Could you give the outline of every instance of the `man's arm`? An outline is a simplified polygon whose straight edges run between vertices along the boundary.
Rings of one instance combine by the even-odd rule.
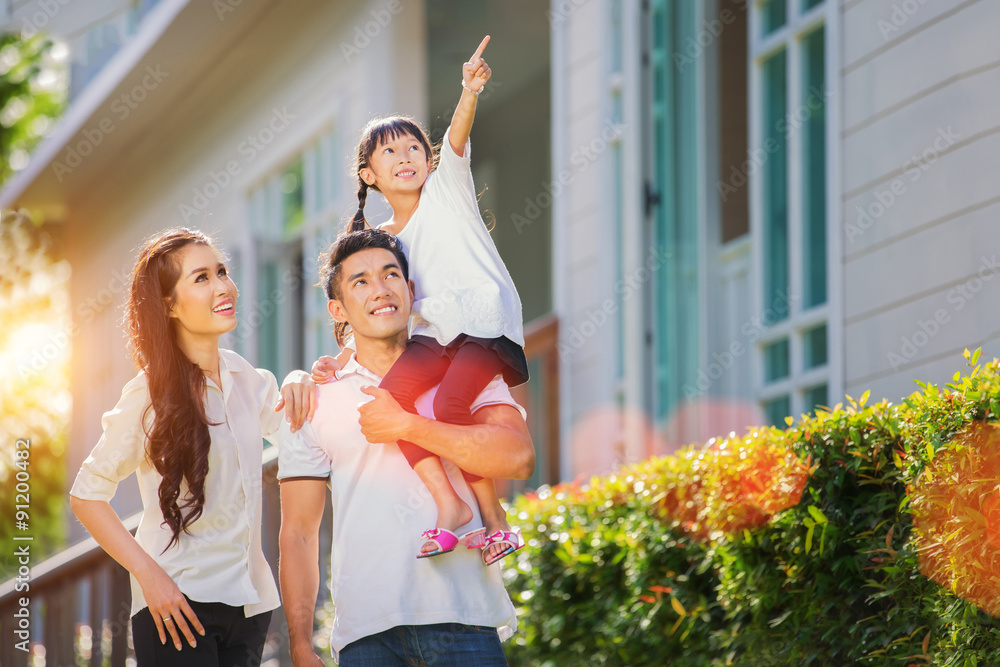
[[[477,424],[465,426],[444,423],[406,412],[387,391],[374,387],[365,387],[362,391],[376,398],[359,407],[361,430],[369,442],[378,443],[406,440],[456,464],[463,470],[473,474],[495,479],[527,479],[533,474],[535,463],[535,451],[526,423],[517,409],[509,405],[491,405],[480,408],[472,415]]]
[[[281,513],[281,525],[279,535],[279,578],[283,604],[288,626],[291,657],[295,666],[312,665],[320,667],[324,664],[314,651],[312,636],[315,608],[319,587],[319,530],[322,519],[326,494],[326,480],[318,478],[302,478],[282,481],[280,485]]]

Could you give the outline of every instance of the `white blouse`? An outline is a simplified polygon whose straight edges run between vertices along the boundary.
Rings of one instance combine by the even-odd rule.
[[[110,501],[119,483],[136,471],[144,511],[135,536],[138,543],[168,574],[183,593],[193,600],[243,606],[246,618],[280,606],[277,588],[261,546],[262,480],[262,437],[275,437],[283,417],[273,409],[280,395],[272,372],[256,368],[233,351],[220,349],[221,388],[208,379],[205,400],[207,417],[211,442],[203,512],[171,548],[164,551],[173,534],[164,523],[157,496],[161,477],[146,456],[147,439],[141,423],[150,400],[145,373],[140,373],[125,386],[117,406],[102,416],[103,436],[81,467],[70,494],[80,499]],[[147,606],[138,582],[131,576],[132,616]],[[145,414],[147,428],[153,424],[153,410]],[[181,498],[187,493],[187,483],[181,482]]]

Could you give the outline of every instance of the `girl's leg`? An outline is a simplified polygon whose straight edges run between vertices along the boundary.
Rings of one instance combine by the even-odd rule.
[[[510,526],[508,522],[506,513],[500,502],[493,479],[479,477],[477,481],[469,482],[471,488],[477,500],[487,535],[491,535],[498,531],[510,531]],[[492,544],[486,551],[485,555],[488,560],[491,560],[504,550],[503,544]]]
[[[440,421],[461,425],[471,425],[475,423],[471,410],[472,403],[483,390],[503,369],[504,364],[493,351],[474,343],[467,343],[457,351],[438,388],[434,403],[435,417]],[[500,503],[493,480],[462,471],[477,500],[488,536],[499,530],[510,531],[505,512]],[[501,551],[503,546],[493,544],[486,554],[488,558]],[[470,442],[467,450],[471,451],[480,443]]]
[[[415,399],[437,384],[449,366],[450,360],[418,343],[411,343],[385,376],[380,386],[390,392],[406,411],[416,414]],[[437,509],[436,528],[453,531],[473,519],[472,510],[456,493],[438,457],[410,442],[399,440],[398,445],[405,458],[429,491]],[[434,545],[428,542],[422,548],[422,552],[434,551]]]
[[[419,343],[411,342],[383,378],[380,387],[390,392],[403,409],[413,414],[417,414],[415,403],[416,399],[439,383],[449,367],[450,360]],[[399,448],[412,468],[417,462],[433,455],[426,450],[406,441],[399,441]]]

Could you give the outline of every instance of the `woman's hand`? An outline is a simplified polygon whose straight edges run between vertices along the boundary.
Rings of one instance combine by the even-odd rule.
[[[488,34],[483,40],[469,61],[463,64],[462,70],[463,80],[465,87],[476,93],[481,91],[491,76],[491,70],[486,62],[481,56],[483,52],[490,40],[490,36]]]
[[[147,573],[141,578],[137,578],[157,629],[161,644],[166,643],[166,635],[169,634],[176,649],[180,651],[182,647],[180,636],[182,634],[193,649],[197,644],[192,628],[201,635],[205,636],[205,629],[176,584],[162,568],[152,562]]]
[[[311,421],[314,415],[316,407],[316,386],[312,378],[301,371],[295,371],[302,379],[294,382],[286,379],[285,384],[280,388],[281,396],[275,408],[276,412],[284,408],[286,421],[290,424],[290,429],[293,434],[307,421]]]

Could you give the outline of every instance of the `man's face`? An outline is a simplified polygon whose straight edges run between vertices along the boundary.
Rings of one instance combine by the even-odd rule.
[[[340,298],[329,301],[328,310],[336,321],[349,323],[356,339],[363,338],[378,340],[401,336],[405,339],[408,335],[408,322],[413,297],[412,284],[406,281],[398,261],[392,252],[381,248],[371,248],[353,254],[342,263],[340,269]]]

